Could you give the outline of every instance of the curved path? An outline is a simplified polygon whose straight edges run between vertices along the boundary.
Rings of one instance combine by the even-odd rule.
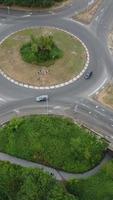
[[[48,94],[50,98],[49,105],[57,108],[60,107],[60,111],[64,114],[64,110],[68,107],[68,111],[72,114],[74,109],[75,103],[79,96],[83,100],[83,104],[87,106],[87,104],[84,99],[88,98],[99,91],[111,78],[113,74],[113,62],[108,50],[106,42],[106,38],[109,31],[111,20],[113,16],[112,7],[113,9],[113,1],[109,0],[109,2],[103,0],[102,5],[97,14],[90,25],[84,25],[70,19],[70,15],[71,17],[75,11],[77,12],[85,7],[93,1],[89,0],[73,0],[72,5],[52,11],[52,12],[48,11],[37,13],[39,12],[29,13],[30,12],[11,11],[9,15],[6,10],[0,8],[0,40],[15,31],[25,28],[35,26],[52,26],[57,27],[72,33],[81,39],[86,45],[89,51],[90,57],[90,62],[88,68],[93,71],[93,75],[91,79],[87,81],[82,77],[75,82],[67,86],[60,88],[49,90],[38,90],[28,89],[15,85],[6,79],[1,75],[0,76],[0,118],[4,120],[4,114],[9,112],[10,116],[10,111],[14,111],[18,113],[18,108],[29,104],[33,106],[35,103],[35,96],[45,93],[49,93]],[[96,119],[99,123],[99,113],[103,118],[103,109],[106,114],[106,110],[102,108],[96,114]],[[42,106],[47,109],[47,115],[48,113],[48,105],[42,102]],[[91,105],[92,111],[89,112],[90,115],[93,110],[96,103]],[[99,127],[97,121],[95,126]],[[108,126],[110,122],[106,121]],[[112,130],[110,133],[112,137]]]
[[[9,161],[10,163],[19,165],[25,167],[30,167],[42,169],[43,171],[47,172],[52,175],[58,180],[67,180],[77,178],[77,179],[81,179],[89,177],[94,175],[100,170],[102,166],[110,160],[112,159],[112,158],[107,152],[104,158],[99,165],[98,165],[94,168],[90,170],[87,172],[82,173],[78,174],[69,173],[54,169],[55,168],[48,167],[41,164],[36,163],[22,159],[9,155],[5,153],[1,153],[0,151],[0,160],[3,161]]]

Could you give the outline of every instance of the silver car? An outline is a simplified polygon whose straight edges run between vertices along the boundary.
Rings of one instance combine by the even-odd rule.
[[[36,97],[36,102],[47,101],[48,99],[48,95],[43,95]]]

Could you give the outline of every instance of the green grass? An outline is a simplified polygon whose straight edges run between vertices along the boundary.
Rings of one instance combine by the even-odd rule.
[[[10,163],[0,161],[0,200],[48,200],[77,200],[74,196],[67,193],[62,184],[58,183],[54,178],[46,173],[44,173],[40,170],[38,169],[28,168],[24,168],[16,165],[8,164]]]
[[[69,182],[68,181],[67,187],[68,191],[73,194],[79,197],[79,200],[113,200],[113,159],[112,161],[108,161],[110,162],[106,164],[97,175],[91,177],[85,180],[73,180]]]
[[[83,172],[88,170],[92,168],[99,163],[102,158],[107,147],[107,144],[103,141],[97,138],[92,134],[91,134],[86,130],[76,125],[69,119],[65,119],[60,117],[50,116],[30,116],[23,118],[19,118],[12,120],[9,124],[4,127],[0,129],[0,151],[5,152],[18,157],[36,162],[42,163],[46,165],[66,171],[71,172]]]

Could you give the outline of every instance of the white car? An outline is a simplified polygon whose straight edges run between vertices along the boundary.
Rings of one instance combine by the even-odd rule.
[[[36,98],[36,102],[45,101],[49,100],[48,99],[48,95],[42,95],[37,97]]]

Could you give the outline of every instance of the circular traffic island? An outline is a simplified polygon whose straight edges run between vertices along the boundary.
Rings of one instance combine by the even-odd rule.
[[[67,118],[56,116],[36,115],[18,118],[15,118],[6,125],[0,129],[0,152],[4,152],[14,156],[28,160],[46,165],[58,169],[69,172],[77,173],[84,172],[96,166],[100,162],[103,157],[107,147],[107,145],[105,141],[98,138],[92,133],[87,130],[80,127],[76,124],[74,124],[72,120]]]
[[[20,83],[26,84],[34,86],[50,86],[59,84],[67,82],[77,76],[83,69],[87,60],[87,54],[85,46],[79,39],[68,33],[58,29],[45,27],[41,27],[37,28],[32,28],[19,31],[11,35],[1,43],[0,48],[0,57],[1,63],[0,67],[2,72],[12,79]]]

